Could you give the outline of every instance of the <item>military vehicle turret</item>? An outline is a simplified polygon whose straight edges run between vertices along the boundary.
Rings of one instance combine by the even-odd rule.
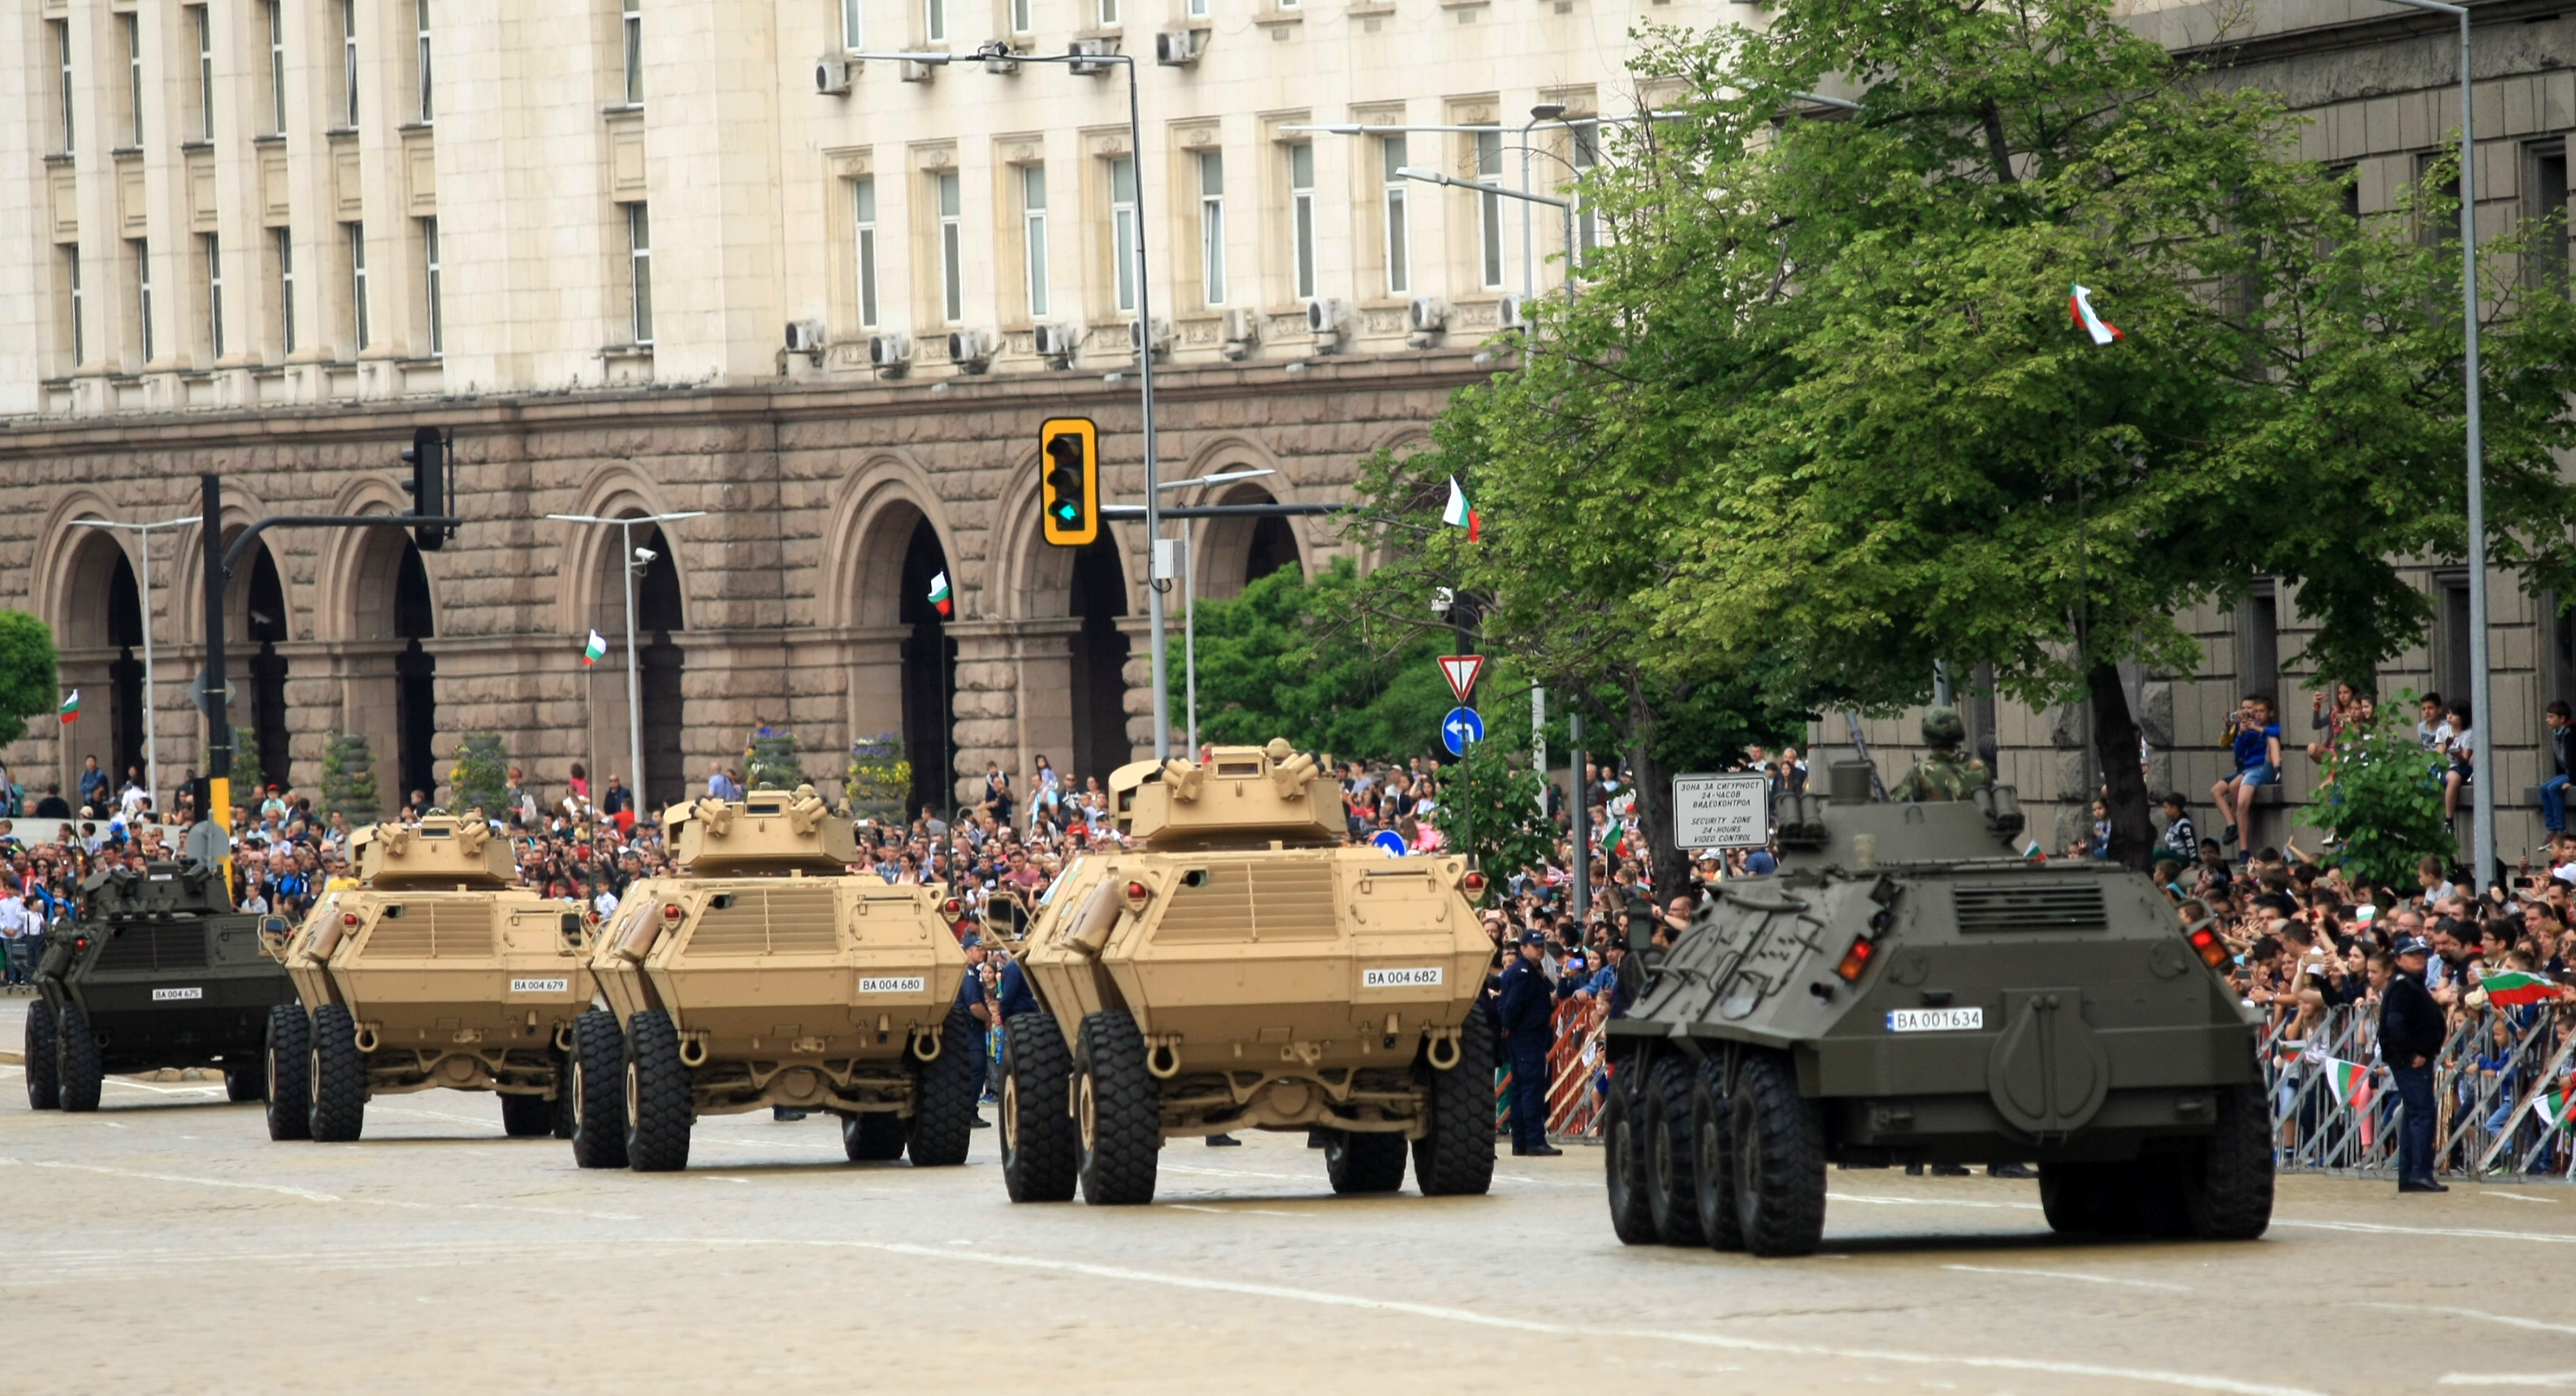
[[[830,814],[811,789],[751,791],[739,802],[705,799],[668,808],[663,817],[666,844],[684,875],[635,882],[600,938],[590,962],[615,1019],[584,1023],[575,1046],[581,1120],[573,1143],[580,1164],[662,1172],[686,1167],[694,1118],[777,1106],[837,1113],[851,1161],[889,1161],[907,1154],[916,1166],[963,1164],[976,1118],[981,1023],[957,999],[968,968],[939,885],[890,885],[873,875],[847,875],[858,856],[849,820]],[[607,1135],[613,1119],[624,1126],[614,1149]]]
[[[2274,1172],[2251,1013],[2218,971],[2229,954],[2207,922],[2186,926],[2149,878],[2105,862],[2029,862],[2014,851],[2022,815],[2009,785],[1954,802],[1872,803],[1869,767],[1852,761],[1831,768],[1832,799],[1782,794],[1773,804],[1783,860],[1777,875],[1727,881],[1668,951],[1648,952],[1632,927],[1631,961],[1645,959],[1646,987],[1627,1016],[1609,1024],[1614,1084],[1603,1117],[1613,1229],[1627,1243],[1705,1244],[1770,1256],[1810,1253],[1822,1235],[1827,1165],[2036,1163],[2044,1215],[2058,1231],[2251,1239],[2268,1227]]]
[[[286,976],[260,953],[261,916],[236,912],[220,870],[198,863],[155,862],[142,869],[101,869],[83,880],[82,917],[50,925],[33,979],[40,998],[30,1006],[25,1027],[25,1073],[31,1108],[89,1112],[99,1106],[105,1075],[173,1068],[221,1067],[230,1101],[260,1100],[268,1085],[261,1058],[262,1029],[271,1007],[294,997]]]
[[[292,976],[300,1003],[280,1005],[269,1017],[268,1054],[273,1081],[268,1122],[272,1139],[354,1140],[362,1133],[366,1103],[375,1096],[445,1088],[499,1093],[504,1129],[510,1137],[569,1136],[573,1122],[565,1071],[575,1023],[591,1005],[594,990],[583,960],[588,932],[584,909],[545,898],[519,881],[508,840],[495,835],[484,817],[431,812],[414,823],[369,825],[350,837],[359,886],[326,892],[292,935],[273,938],[270,948]]]
[[[1015,1201],[1067,1201],[1077,1189],[1094,1205],[1150,1202],[1164,1140],[1244,1129],[1323,1131],[1328,1177],[1337,1192],[1390,1192],[1402,1186],[1409,1142],[1417,1183],[1425,1194],[1481,1193],[1489,1187],[1494,1157],[1492,1035],[1474,1012],[1496,951],[1472,910],[1483,880],[1456,857],[1390,858],[1376,848],[1343,846],[1342,809],[1312,759],[1275,740],[1266,747],[1217,747],[1207,762],[1131,763],[1112,774],[1110,795],[1117,831],[1142,843],[1135,851],[1086,855],[1066,870],[1015,952],[1041,1010],[1007,1018],[1002,1053],[1002,1140],[1006,1183]]]

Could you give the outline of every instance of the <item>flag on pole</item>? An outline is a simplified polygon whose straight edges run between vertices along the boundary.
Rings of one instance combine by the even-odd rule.
[[[2070,300],[2071,312],[2074,322],[2086,330],[2096,345],[2108,345],[2125,337],[2117,327],[2101,319],[2095,312],[2090,302],[2090,291],[2079,284],[2074,284]]]
[[[75,688],[58,706],[57,712],[60,723],[69,724],[79,720],[81,701],[79,690]]]
[[[1617,856],[1624,834],[1624,827],[1622,821],[1615,817],[1606,819],[1599,838],[1599,848],[1605,858]]]
[[[2329,1058],[2325,1064],[2327,1084],[2338,1102],[2359,1109],[2366,1105],[2371,1094],[2369,1068],[2356,1063]]]
[[[2487,973],[2479,982],[2478,987],[2484,991],[2490,1004],[2500,1006],[2518,1006],[2551,1000],[2558,997],[2558,988],[2551,980],[2539,975],[2513,970],[2498,970]]]
[[[2533,1113],[2548,1127],[2562,1131],[2576,1130],[2567,1117],[2567,1102],[2563,1085],[2551,1088],[2535,1098],[2532,1104]]]
[[[1467,528],[1469,542],[1479,541],[1481,529],[1481,517],[1471,507],[1454,476],[1449,479],[1449,497],[1442,516],[1443,523],[1449,526]]]
[[[608,648],[606,640],[593,628],[588,634],[581,661],[585,667],[594,665],[606,655]]]
[[[946,618],[952,614],[952,601],[950,585],[943,569],[932,578],[926,599],[934,606],[939,616]]]

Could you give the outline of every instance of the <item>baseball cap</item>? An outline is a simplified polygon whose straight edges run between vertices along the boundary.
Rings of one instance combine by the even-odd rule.
[[[2399,941],[2393,950],[2393,954],[2400,957],[2411,954],[2429,954],[2431,949],[2430,944],[2421,938],[2409,937]]]
[[[1536,929],[1524,930],[1520,937],[1519,943],[1524,946],[1545,946],[1548,938],[1544,932]]]

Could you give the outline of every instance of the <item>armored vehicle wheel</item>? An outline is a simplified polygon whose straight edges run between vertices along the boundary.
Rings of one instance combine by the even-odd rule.
[[[1446,1071],[1431,1067],[1426,1050],[1413,1067],[1426,1092],[1427,1130],[1423,1137],[1412,1144],[1415,1184],[1424,1196],[1481,1195],[1490,1190],[1495,1154],[1493,1037],[1480,1017],[1472,1015],[1458,1042],[1458,1060]]]
[[[1723,1063],[1715,1059],[1707,1059],[1696,1073],[1691,1096],[1692,1164],[1693,1198],[1703,1239],[1715,1250],[1743,1251],[1744,1241],[1732,1191],[1733,1167],[1730,1143],[1731,1103],[1723,1091]]]
[[[2219,1091],[2216,1125],[2198,1157],[2186,1158],[2181,1165],[2181,1199],[2191,1234],[2205,1240],[2251,1240],[2267,1231],[2274,1195],[2274,1158],[2265,1103],[2257,1086],[2241,1085]]]
[[[1659,1239],[1648,1198],[1644,1161],[1645,1142],[1637,1096],[1641,1094],[1631,1059],[1617,1064],[1601,1117],[1606,1189],[1614,1232],[1623,1243],[1634,1245],[1655,1244]]]
[[[569,1082],[563,1093],[570,1099],[573,1117],[572,1142],[576,1165],[585,1168],[617,1168],[626,1166],[625,1043],[613,1013],[593,1007],[576,1018]]]
[[[1794,1069],[1785,1054],[1748,1052],[1739,1063],[1730,1125],[1735,1163],[1733,1183],[1738,1221],[1747,1251],[1769,1257],[1811,1254],[1820,1243],[1824,1216],[1825,1164],[1821,1110],[1797,1092]]]
[[[224,1071],[228,1100],[235,1103],[264,1100],[267,1092],[267,1074],[263,1062],[226,1065]]]
[[[505,1134],[512,1139],[551,1136],[554,1126],[554,1103],[541,1096],[517,1094],[502,1094],[500,1100]]]
[[[1000,1066],[1000,1129],[1004,1179],[1013,1202],[1059,1202],[1072,1200],[1076,1189],[1076,1145],[1074,1123],[1067,1108],[1071,1071],[1070,1057],[1055,1020],[1043,1012],[1014,1015],[1005,1024]]]
[[[1160,1143],[1159,1087],[1146,1066],[1147,1055],[1142,1036],[1129,1012],[1111,1010],[1087,1015],[1082,1024],[1077,1050],[1078,1175],[1084,1200],[1093,1205],[1144,1205],[1153,1200]]]
[[[2107,1184],[2118,1169],[2113,1165],[2089,1163],[2041,1163],[2039,1167],[2038,1189],[2043,1213],[2051,1229],[2062,1234],[2085,1234],[2104,1231]]]
[[[266,1026],[267,1094],[266,1119],[272,1141],[310,1139],[311,1063],[311,1020],[299,1003],[284,1003],[273,1006]]]
[[[553,1055],[555,1071],[556,1093],[550,1104],[550,1136],[558,1140],[567,1141],[572,1140],[577,1120],[570,1052],[558,1052]]]
[[[1402,1134],[1327,1130],[1324,1152],[1328,1178],[1335,1193],[1343,1194],[1390,1193],[1401,1189],[1405,1171],[1407,1142]]]
[[[344,1005],[327,1004],[315,1009],[312,1021],[312,1064],[310,1082],[310,1138],[320,1142],[346,1142],[360,1138],[367,1095],[367,1065],[365,1056],[357,1049],[354,1017]]]
[[[60,1084],[56,1021],[51,1005],[40,997],[30,1004],[25,1024],[24,1051],[25,1073],[30,1109],[47,1110],[60,1108]]]
[[[1660,1056],[1643,1086],[1641,1137],[1648,1210],[1655,1229],[1664,1244],[1695,1246],[1704,1242],[1694,1181],[1692,1090],[1697,1076],[1688,1061],[1678,1056]]]
[[[60,1108],[68,1112],[92,1112],[98,1108],[105,1073],[100,1046],[79,1005],[67,1001],[60,1010],[57,1051]]]
[[[847,1157],[853,1162],[885,1162],[901,1158],[906,1148],[908,1121],[887,1111],[845,1114],[842,1118],[842,1133]]]
[[[915,1063],[915,1095],[907,1145],[913,1166],[957,1166],[966,1161],[977,1116],[976,1056],[984,1049],[982,1026],[966,1006],[952,1006],[942,1030],[940,1055],[932,1061]]]
[[[626,1149],[629,1166],[638,1172],[684,1170],[689,1154],[693,1107],[690,1070],[680,1059],[680,1043],[676,1028],[665,1011],[649,1009],[630,1018],[627,1039],[626,1086]]]

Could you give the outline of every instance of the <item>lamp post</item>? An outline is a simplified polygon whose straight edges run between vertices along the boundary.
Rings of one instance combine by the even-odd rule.
[[[143,720],[147,786],[157,806],[165,796],[159,781],[157,738],[155,715],[156,698],[154,649],[152,635],[152,578],[149,539],[153,530],[195,525],[201,517],[194,515],[150,523],[131,523],[94,519],[75,520],[73,526],[132,531],[138,535],[142,567],[139,586],[144,674]]]
[[[654,525],[705,516],[706,511],[684,511],[626,518],[549,514],[546,519],[577,524],[615,526],[621,530],[621,570],[623,575],[627,693],[629,713],[630,768],[636,779],[628,797],[640,817],[646,782],[641,754],[640,717],[635,611],[635,574],[655,559],[647,552],[640,555],[633,542],[633,528],[639,525]],[[683,768],[682,783],[685,788],[686,774]]]
[[[1192,760],[1199,748],[1196,703],[1194,624],[1194,565],[1196,517],[1186,519],[1183,555],[1183,586],[1186,741]],[[1227,483],[1277,474],[1274,469],[1260,468],[1212,474],[1159,484],[1159,490],[1171,490]]]

